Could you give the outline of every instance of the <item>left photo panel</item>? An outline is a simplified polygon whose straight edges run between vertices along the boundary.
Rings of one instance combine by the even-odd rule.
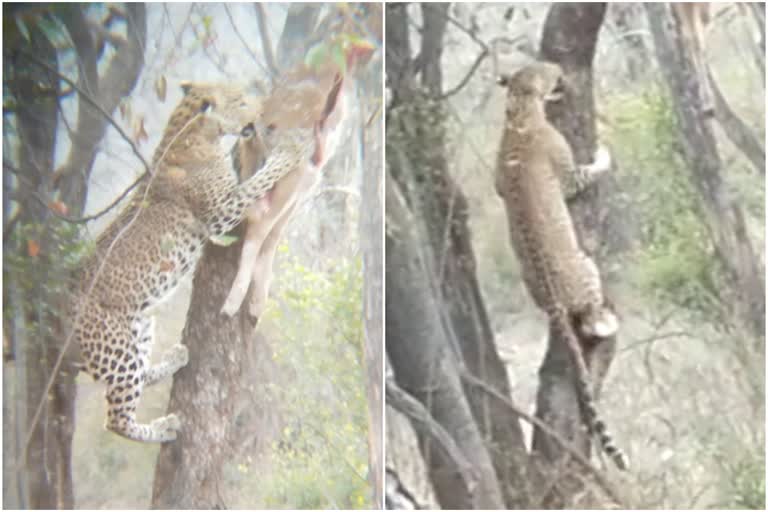
[[[383,436],[383,80],[382,5],[377,3],[223,3],[3,4],[3,507],[18,509],[375,509],[382,508]]]

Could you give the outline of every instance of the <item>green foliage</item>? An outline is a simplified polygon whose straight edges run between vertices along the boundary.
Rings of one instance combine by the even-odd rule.
[[[290,385],[280,384],[271,386],[271,394],[286,412],[287,425],[280,440],[272,446],[269,477],[260,479],[266,506],[298,508],[365,508],[371,506],[367,480],[367,407],[363,366],[362,271],[360,259],[333,261],[328,272],[316,272],[289,256],[276,274],[279,292],[271,301],[264,320],[279,327],[279,339],[272,356],[283,369]],[[284,245],[280,252],[287,253]]]
[[[655,91],[651,91],[642,96],[616,95],[606,98],[606,110],[612,114],[608,137],[616,151],[617,160],[622,163],[622,178],[634,195],[632,199],[642,221],[642,249],[637,256],[634,275],[642,288],[653,298],[679,304],[694,311],[711,312],[717,301],[717,286],[720,271],[706,227],[702,221],[697,196],[681,157],[676,124],[668,97]]]
[[[412,91],[414,96],[387,111],[386,142],[390,171],[396,180],[406,183],[413,181],[415,186],[431,181],[434,173],[439,174],[446,164],[444,150],[447,133],[446,126],[446,109],[444,102],[431,98],[425,91]],[[399,175],[412,172],[413,176],[405,177]]]
[[[765,462],[764,441],[750,446],[731,443],[727,445],[722,445],[714,454],[719,463],[724,476],[722,483],[719,489],[724,497],[724,502],[718,505],[723,508],[730,509],[764,510],[766,505],[765,496],[766,483],[765,476]],[[760,449],[753,449],[756,445]]]
[[[729,495],[732,496],[732,507],[741,509],[758,510],[765,509],[766,504],[765,495],[766,484],[765,477],[765,458],[763,453],[755,452],[755,458],[738,461],[734,463],[730,466],[731,474]]]
[[[13,281],[17,290],[24,299],[24,308],[38,313],[35,317],[41,320],[43,312],[58,315],[56,298],[66,293],[70,282],[69,278],[83,256],[90,249],[90,244],[82,241],[79,226],[51,216],[45,224],[38,222],[19,224],[12,233],[8,244],[4,250],[4,263],[3,267],[4,279]],[[42,325],[27,325],[27,329],[34,331],[29,339],[35,339],[34,334],[50,335],[50,327],[44,321]],[[6,315],[12,312],[5,310]],[[37,329],[43,330],[38,334]]]

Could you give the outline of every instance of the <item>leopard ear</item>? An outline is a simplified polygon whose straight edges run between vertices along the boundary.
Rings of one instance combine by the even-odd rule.
[[[193,82],[187,81],[183,81],[179,84],[183,92],[184,96],[187,96],[194,86]]]
[[[242,128],[241,132],[241,136],[244,138],[248,138],[252,137],[255,133],[255,128],[254,123],[250,122]]]
[[[259,80],[254,78],[247,83],[245,88],[247,93],[251,94],[264,95],[268,94],[269,90],[264,83]]]

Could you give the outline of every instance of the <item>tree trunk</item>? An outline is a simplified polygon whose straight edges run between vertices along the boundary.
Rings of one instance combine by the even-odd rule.
[[[417,267],[390,265],[389,250],[416,251],[397,234],[387,235],[387,288],[387,347],[396,374],[421,374],[434,364],[429,356],[395,358],[390,351],[406,350],[397,345],[408,343],[417,351],[423,340],[416,344],[407,336],[396,335],[390,329],[390,318],[399,331],[409,329],[424,333],[442,346],[422,349],[436,351],[445,361],[443,367],[454,367],[461,373],[468,371],[504,396],[511,396],[505,368],[497,352],[476,276],[474,253],[471,246],[466,198],[451,177],[445,156],[444,115],[442,106],[435,100],[442,92],[441,54],[449,4],[423,4],[422,9],[424,22],[420,54],[417,60],[411,58],[406,7],[399,5],[387,6],[387,71],[393,94],[392,108],[388,112],[387,142],[391,177],[398,185],[413,215],[406,225],[416,222],[422,229],[412,234],[412,244],[427,245],[420,256],[425,262]],[[488,491],[475,490],[476,494],[502,490],[501,507],[519,506],[523,503],[525,450],[518,418],[511,409],[468,383],[461,386],[465,396],[450,396],[451,400],[469,404],[473,426],[487,442],[481,453],[466,453],[473,458],[490,459],[492,467],[482,470],[481,480],[493,478],[482,485],[493,486]],[[432,465],[431,476],[438,499],[443,506],[459,506],[450,483],[444,480],[439,465]],[[438,317],[429,320],[432,313],[402,306],[404,299],[389,299],[394,290],[419,296],[436,304]],[[432,402],[436,398],[414,390],[397,380],[402,386],[422,401],[448,431],[456,435],[447,422],[456,422],[455,418],[438,418],[444,412]],[[427,97],[417,92],[414,85],[419,72]],[[436,329],[417,327],[426,319]],[[450,379],[450,370],[444,368],[441,378]],[[391,204],[387,195],[388,227]]]
[[[685,46],[676,16],[671,16],[666,6],[659,4],[645,4],[658,58],[664,78],[671,92],[671,97],[683,144],[683,156],[691,172],[691,178],[700,196],[699,204],[713,243],[716,255],[722,265],[727,282],[721,296],[722,303],[733,305],[734,312],[757,340],[763,339],[765,328],[765,285],[764,274],[749,237],[742,208],[728,193],[722,177],[722,164],[710,120],[702,118],[701,105],[690,49]]]
[[[35,332],[22,347],[14,340],[16,351],[27,366],[19,375],[27,379],[24,400],[29,422],[37,421],[28,442],[26,466],[19,476],[23,493],[25,475],[29,477],[28,499],[20,495],[20,504],[33,508],[74,508],[74,498],[71,463],[76,391],[74,351],[64,356],[60,367],[56,368],[67,333],[58,315],[50,313],[64,302],[57,289],[65,279],[57,253],[61,244],[73,241],[59,239],[62,222],[54,218],[46,207],[32,198],[33,191],[43,197],[53,197],[58,192],[58,199],[67,206],[70,215],[81,216],[85,203],[88,180],[98,145],[106,130],[107,120],[82,97],[78,98],[79,116],[71,137],[73,144],[66,163],[54,172],[53,168],[60,95],[59,79],[52,70],[58,70],[57,52],[36,21],[29,26],[31,44],[27,44],[17,32],[6,39],[11,49],[27,52],[4,57],[4,83],[17,103],[16,118],[19,136],[19,165],[23,186],[19,187],[19,226],[43,225],[39,238],[39,256],[29,258],[36,271],[35,290],[29,295],[19,294],[13,298],[28,313],[14,316],[13,322],[23,322],[18,328]],[[111,112],[123,96],[129,94],[136,82],[142,64],[145,31],[145,6],[138,4],[127,7],[128,30],[125,44],[118,49],[101,78],[97,72],[98,54],[93,48],[92,29],[86,24],[83,9],[61,9],[59,13],[73,42],[79,68],[79,83],[105,111]],[[26,255],[27,246],[15,249]],[[99,95],[100,85],[109,91]]]
[[[307,43],[307,36],[314,33],[314,30],[318,23],[319,17],[323,5],[297,2],[289,5],[281,36],[277,46],[277,62],[283,71],[302,59],[304,55]]]
[[[369,471],[373,494],[373,507],[383,508],[383,498],[381,494],[383,487],[384,450],[383,441],[383,400],[382,393],[383,371],[383,293],[383,242],[381,236],[384,228],[382,212],[383,204],[383,152],[381,146],[377,144],[378,149],[370,157],[364,154],[361,163],[364,168],[361,186],[361,204],[366,206],[360,209],[359,233],[363,258],[364,272],[364,295],[365,363],[366,387],[368,400],[369,454]],[[370,139],[381,141],[382,124],[377,122],[370,132]],[[368,147],[365,143],[366,132],[364,119],[361,119],[358,144],[363,148]]]
[[[386,241],[386,291],[387,353],[399,385],[423,404],[434,418],[454,439],[459,448],[475,469],[476,482],[466,481],[460,469],[423,434],[418,436],[420,448],[427,465],[437,498],[443,509],[494,509],[505,508],[490,457],[473,417],[461,384],[457,355],[447,338],[452,334],[445,332],[439,300],[435,295],[432,274],[424,255],[420,222],[414,223],[392,177],[388,175],[386,183],[387,234]]]
[[[604,18],[606,7],[603,3],[559,3],[552,6],[546,19],[542,36],[541,59],[559,63],[563,68],[569,86],[563,99],[547,106],[548,117],[569,142],[577,163],[588,163],[592,161],[597,144],[592,64],[599,31]],[[538,389],[536,415],[549,425],[564,438],[570,440],[588,458],[590,450],[590,439],[583,425],[574,385],[573,370],[565,340],[553,334],[558,330],[551,327],[546,355],[539,371],[540,384]],[[595,259],[603,230],[604,206],[601,202],[601,184],[596,183],[568,205],[583,249]],[[543,507],[560,507],[568,504],[578,491],[584,488],[584,480],[577,463],[571,463],[553,487],[549,495],[544,497]],[[616,338],[603,340],[593,351],[582,345],[585,359],[590,370],[596,394],[612,360],[616,344]],[[533,449],[538,462],[551,469],[565,456],[562,447],[538,427],[534,432]]]
[[[233,320],[218,313],[226,297],[238,267],[241,242],[226,248],[208,244],[194,277],[192,296],[185,326],[182,335],[182,341],[189,349],[190,359],[188,365],[175,374],[167,411],[178,415],[182,423],[182,430],[176,442],[162,444],[156,466],[151,505],[153,509],[217,509],[228,508],[219,492],[223,466],[230,458],[229,441],[235,421],[235,412],[241,386],[240,382],[246,362],[253,327],[246,312],[239,312]]]
[[[27,482],[27,498],[29,508],[36,509],[55,508],[57,500],[56,485],[56,462],[52,439],[53,418],[45,389],[50,376],[50,340],[40,334],[50,319],[40,306],[41,302],[50,300],[43,283],[36,282],[31,293],[23,293],[15,299],[22,301],[23,319],[19,318],[28,330],[34,330],[37,334],[26,338],[26,344],[17,348],[24,351],[27,396],[22,398],[27,401],[27,430],[31,427],[38,405],[45,402],[42,415],[33,429],[26,448],[26,457],[23,477]],[[37,66],[28,65],[21,67],[18,62],[9,83],[9,89],[17,101],[18,107],[16,114],[20,143],[18,155],[20,171],[34,183],[35,189],[25,191],[21,216],[21,224],[40,223],[44,225],[50,216],[46,209],[33,201],[32,193],[47,189],[46,179],[52,173],[56,134],[58,81],[44,70]],[[30,29],[31,46],[40,60],[56,70],[58,64],[56,50],[38,27],[33,25]],[[23,255],[27,250],[21,242],[16,249]],[[42,268],[43,264],[36,260],[37,268]],[[44,90],[49,92],[46,97],[40,93]],[[43,253],[42,257],[51,257]]]

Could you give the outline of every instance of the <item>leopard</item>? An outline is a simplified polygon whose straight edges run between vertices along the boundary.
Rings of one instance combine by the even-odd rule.
[[[298,165],[309,160],[316,153],[318,138],[312,130],[289,130],[248,120],[250,107],[239,92],[228,87],[186,84],[181,102],[172,114],[154,158],[153,173],[138,195],[107,229],[96,238],[95,248],[82,264],[75,289],[72,333],[79,345],[85,373],[106,384],[107,415],[105,428],[119,435],[138,442],[168,442],[176,440],[182,426],[176,414],[165,415],[146,424],[137,423],[136,411],[143,389],[171,376],[187,364],[189,357],[187,348],[181,344],[174,345],[155,366],[149,364],[154,339],[155,309],[174,295],[180,283],[194,272],[207,241],[228,232],[243,220],[248,207],[271,190],[277,182]],[[266,158],[251,161],[260,168],[249,170],[250,178],[242,182],[237,178],[232,160],[233,149],[225,144],[233,139],[238,152],[266,151]]]
[[[504,128],[496,165],[495,188],[506,207],[511,243],[521,265],[524,283],[537,307],[547,313],[557,338],[565,340],[575,371],[575,382],[582,419],[591,435],[597,436],[603,450],[622,471],[628,469],[628,459],[622,450],[616,446],[602,419],[598,416],[589,372],[579,339],[592,342],[613,336],[618,332],[619,321],[611,303],[605,299],[598,269],[594,262],[581,248],[566,201],[590,186],[610,168],[610,155],[604,147],[599,149],[592,164],[576,166],[570,145],[565,138],[546,118],[545,102],[560,100],[568,84],[558,63],[535,62],[521,68],[513,74],[500,76],[498,81],[507,91]]]

